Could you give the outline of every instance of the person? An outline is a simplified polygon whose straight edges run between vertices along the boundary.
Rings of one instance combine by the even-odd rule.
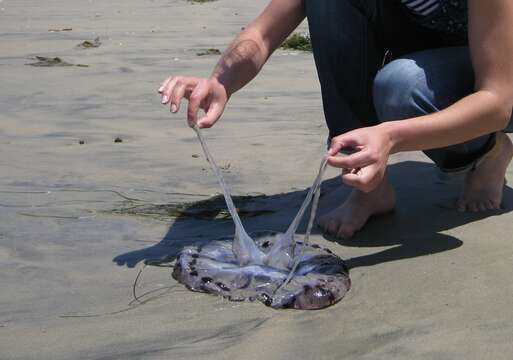
[[[268,58],[306,17],[308,22],[314,57],[321,86],[324,112],[329,132],[329,164],[342,169],[342,182],[353,187],[351,194],[338,208],[319,218],[318,223],[325,231],[342,238],[348,238],[364,226],[370,216],[392,211],[395,205],[394,190],[387,176],[386,168],[389,155],[397,152],[423,150],[442,171],[450,173],[466,172],[463,188],[456,207],[461,211],[486,211],[500,208],[507,168],[513,156],[513,145],[503,130],[508,126],[513,108],[513,1],[507,0],[272,0],[259,16],[244,29],[228,47],[209,78],[171,76],[164,81],[159,89],[163,104],[169,105],[173,114],[178,111],[184,98],[188,100],[187,121],[208,129],[219,119],[230,97],[256,76]],[[205,111],[204,116],[197,115],[200,109]]]

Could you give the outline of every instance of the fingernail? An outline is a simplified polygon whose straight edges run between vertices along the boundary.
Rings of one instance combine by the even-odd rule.
[[[172,104],[171,106],[171,110],[174,114],[177,110],[177,108],[175,104]]]
[[[159,93],[163,91],[163,87],[160,87],[158,90]]]
[[[163,104],[167,103],[169,99],[168,96],[164,95],[161,100],[162,104]]]

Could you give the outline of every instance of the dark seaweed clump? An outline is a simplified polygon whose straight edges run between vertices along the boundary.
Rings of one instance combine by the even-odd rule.
[[[189,218],[201,220],[227,220],[232,218],[227,208],[223,195],[216,195],[200,201],[179,203],[163,204],[145,204],[116,209],[112,210],[113,213],[120,214],[150,217],[161,220],[165,220],[172,218],[184,219]],[[266,209],[262,209],[261,206],[255,206],[257,201],[265,200],[268,197],[264,195],[252,196],[234,196],[233,199],[238,207],[237,210],[241,218],[248,218],[272,214],[275,210]]]
[[[197,56],[216,55],[221,55],[221,51],[219,49],[213,48],[208,48],[210,49],[201,50],[196,53]]]
[[[77,45],[78,48],[88,49],[91,48],[96,48],[100,46],[101,44],[100,38],[98,37],[97,37],[93,40],[86,40]]]
[[[282,49],[290,49],[294,50],[307,51],[311,52],[312,50],[311,39],[309,35],[305,34],[297,33],[295,33],[285,40],[281,46]]]
[[[58,57],[49,57],[37,56],[33,59],[38,61],[31,63],[24,64],[26,65],[38,67],[68,67],[72,66],[83,67],[88,67],[88,65],[82,64],[72,64],[65,61]]]

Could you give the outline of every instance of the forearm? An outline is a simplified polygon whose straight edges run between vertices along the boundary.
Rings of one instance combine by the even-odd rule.
[[[269,57],[271,52],[257,31],[249,29],[243,31],[229,46],[217,64],[211,76],[222,84],[225,88],[229,96],[241,88],[253,79],[258,73]]]
[[[272,0],[260,15],[232,42],[219,61],[212,74],[212,78],[219,81],[225,88],[229,96],[244,86],[256,76],[274,50],[280,46],[283,41],[301,22],[305,18],[303,0]]]
[[[511,115],[511,104],[493,92],[487,91],[477,91],[454,104],[446,109],[436,113],[416,118],[384,123],[380,125],[389,136],[392,144],[392,153],[403,151],[424,150],[443,147],[463,142],[487,134],[501,130],[506,127]]]

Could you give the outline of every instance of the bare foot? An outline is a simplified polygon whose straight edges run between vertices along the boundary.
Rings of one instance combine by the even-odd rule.
[[[335,209],[319,218],[318,221],[319,226],[326,232],[339,238],[348,238],[352,237],[354,233],[362,228],[371,216],[386,213],[392,211],[395,206],[395,192],[386,175],[380,185],[374,190],[368,193],[365,193],[355,189],[351,193],[345,202]]]
[[[457,203],[459,211],[469,211],[473,212],[500,209],[501,205],[503,190],[505,183],[505,175],[507,168],[513,157],[513,145],[509,137],[500,131],[497,135],[495,146],[486,154],[481,162],[474,171],[469,172],[466,177],[464,189]]]

